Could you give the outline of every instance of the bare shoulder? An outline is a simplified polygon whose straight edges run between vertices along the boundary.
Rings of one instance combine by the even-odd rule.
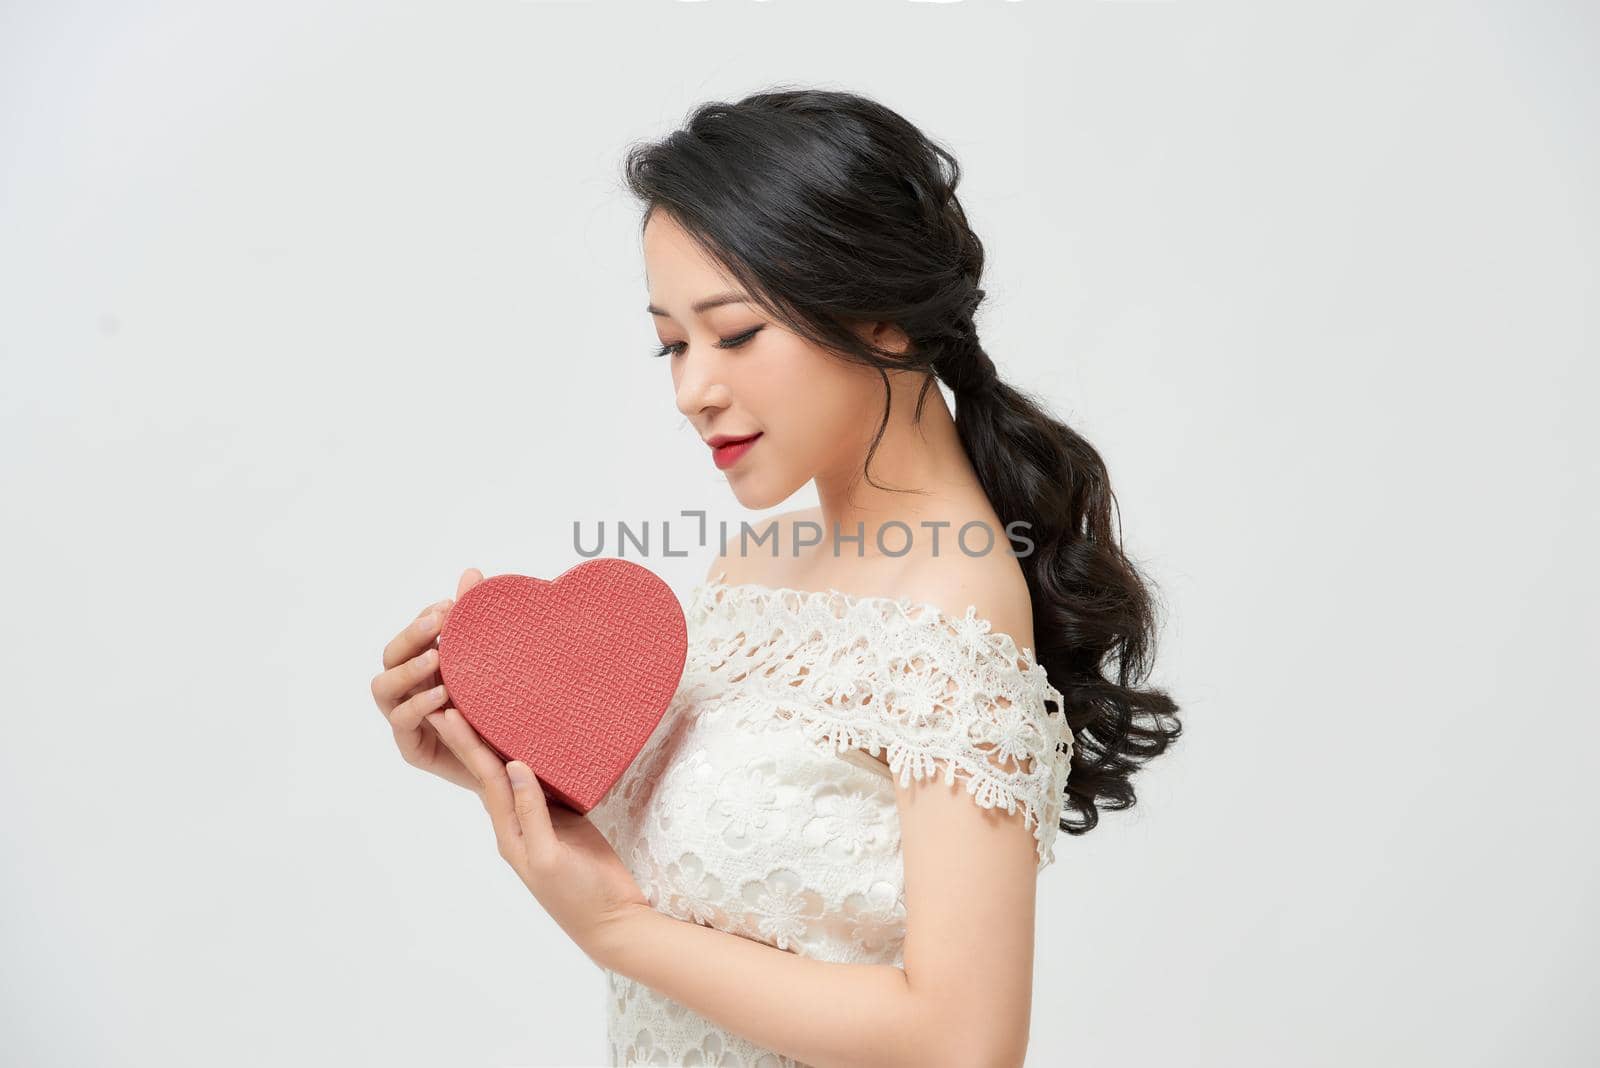
[[[731,585],[745,582],[774,585],[786,584],[788,577],[777,574],[773,567],[784,560],[773,560],[769,528],[776,528],[778,551],[785,556],[793,550],[796,524],[807,521],[821,526],[821,509],[819,505],[781,513],[751,524],[753,537],[768,537],[747,556],[740,554],[739,528],[730,526],[727,549],[714,557],[705,576],[708,582],[720,573],[725,573],[725,581]]]
[[[908,571],[899,582],[900,594],[920,603],[932,604],[952,618],[964,617],[967,606],[973,606],[978,617],[989,621],[991,632],[1009,635],[1019,647],[1032,648],[1034,643],[1033,609],[1029,587],[1020,561],[1007,553],[993,553],[976,558],[958,553],[925,562]]]

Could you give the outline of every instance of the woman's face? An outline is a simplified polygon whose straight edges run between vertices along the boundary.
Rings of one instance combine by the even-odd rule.
[[[720,467],[741,504],[758,511],[781,503],[815,477],[850,479],[860,467],[882,412],[882,383],[874,370],[829,355],[764,314],[666,212],[654,211],[644,231],[643,246],[652,317],[670,369],[676,403],[703,441],[719,436],[757,439],[743,450],[705,450],[705,464]]]

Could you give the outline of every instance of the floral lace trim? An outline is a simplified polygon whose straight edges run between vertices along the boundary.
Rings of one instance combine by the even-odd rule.
[[[942,772],[946,786],[960,775],[978,805],[1023,811],[1025,824],[1034,830],[1039,871],[1052,863],[1074,743],[1062,699],[1031,651],[978,615],[972,604],[958,617],[912,599],[854,595],[833,589],[808,591],[750,583],[726,584],[724,570],[691,590],[688,609],[697,670],[747,688],[755,684],[780,716],[796,721],[809,742],[842,753],[855,749],[886,753],[889,770],[902,787]]]

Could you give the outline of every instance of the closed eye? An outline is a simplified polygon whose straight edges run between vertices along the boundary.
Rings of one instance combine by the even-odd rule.
[[[737,348],[743,345],[763,329],[765,324],[761,324],[746,332],[733,338],[721,339],[716,343],[716,347],[727,349]],[[681,347],[686,346],[688,342],[674,342],[662,346],[660,350],[651,354],[656,357],[663,357],[669,355],[675,355],[682,351]]]

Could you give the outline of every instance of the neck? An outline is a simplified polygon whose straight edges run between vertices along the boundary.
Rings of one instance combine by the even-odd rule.
[[[857,446],[846,450],[837,467],[816,475],[823,529],[820,550],[832,555],[835,535],[853,537],[861,526],[860,555],[869,558],[902,553],[905,560],[933,556],[935,529],[921,526],[922,522],[950,521],[951,526],[937,528],[937,552],[941,557],[957,550],[955,539],[960,524],[978,517],[997,524],[979,479],[961,443],[951,411],[937,385],[930,388],[924,401],[920,422],[912,422],[921,377],[897,374],[891,377],[891,408],[888,423],[871,459],[870,474],[877,487],[867,482],[861,471],[877,422],[866,427]],[[857,542],[844,542],[836,553],[842,558],[857,554]]]

